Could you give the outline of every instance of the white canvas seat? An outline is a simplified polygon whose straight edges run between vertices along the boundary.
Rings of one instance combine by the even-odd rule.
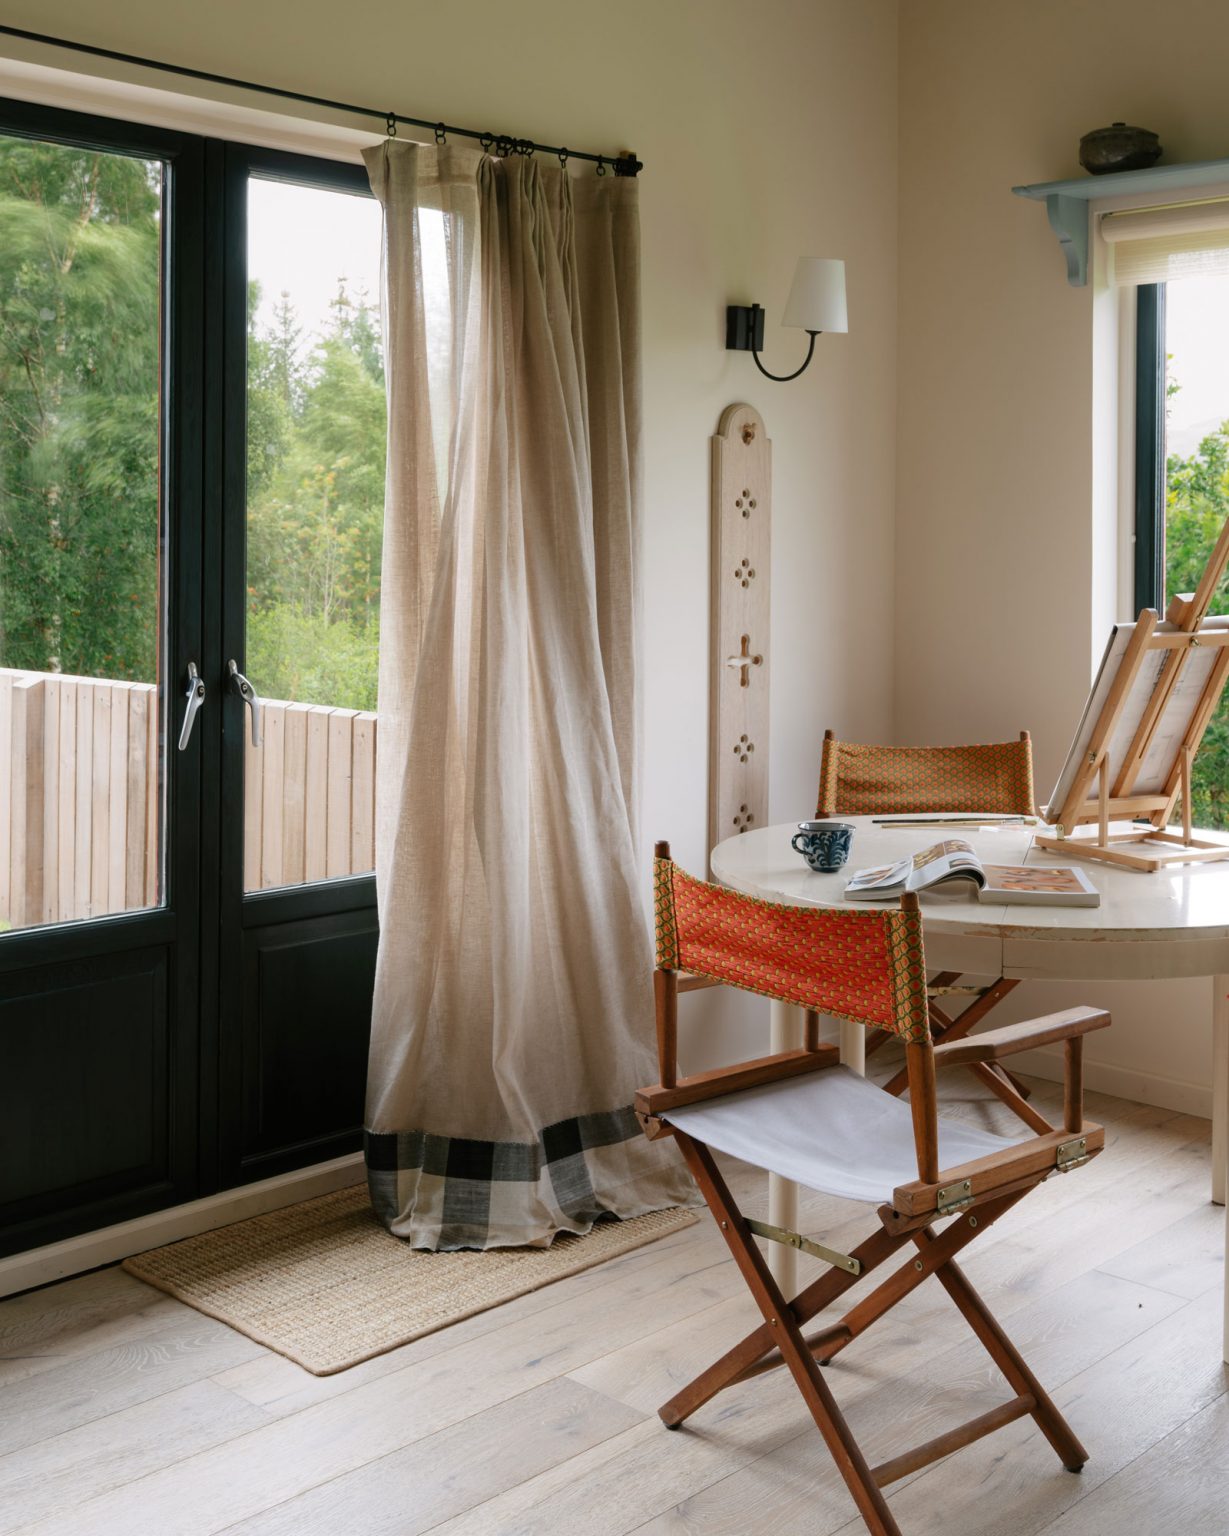
[[[689,1136],[734,1157],[825,1194],[874,1203],[891,1203],[893,1190],[918,1178],[916,1146],[910,1105],[844,1067],[835,1066],[822,1071],[724,1095],[692,1106],[672,1109],[662,1118]],[[1029,1137],[1002,1137],[973,1127],[938,1119],[940,1166],[948,1169],[1018,1144]]]

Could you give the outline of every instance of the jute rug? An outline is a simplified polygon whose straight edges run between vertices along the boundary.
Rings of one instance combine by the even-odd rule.
[[[413,1249],[388,1233],[372,1213],[365,1186],[358,1185],[132,1257],[123,1262],[125,1271],[198,1309],[319,1375],[330,1375],[460,1320],[691,1225],[698,1219],[694,1212],[676,1207],[627,1220],[599,1222],[586,1236],[560,1235],[548,1249],[525,1248],[433,1253]]]

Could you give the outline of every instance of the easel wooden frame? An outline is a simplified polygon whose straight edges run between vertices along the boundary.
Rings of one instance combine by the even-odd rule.
[[[1152,873],[1172,864],[1229,859],[1229,845],[1196,837],[1193,832],[1190,787],[1193,761],[1229,678],[1229,628],[1208,625],[1208,611],[1229,563],[1229,521],[1222,530],[1195,593],[1172,598],[1166,614],[1169,627],[1160,630],[1157,610],[1142,610],[1086,746],[1085,754],[1060,805],[1047,807],[1046,819],[1057,828],[1054,836],[1037,834],[1035,844],[1049,851]],[[1136,781],[1195,647],[1216,647],[1219,651],[1183,732],[1160,793],[1135,793]],[[1150,655],[1164,653],[1157,680],[1144,708],[1123,761],[1112,763],[1108,749],[1132,688]],[[1168,830],[1179,796],[1183,806],[1181,834]],[[1110,821],[1127,819],[1149,824],[1111,833]],[[1078,827],[1095,824],[1092,836],[1077,835]]]

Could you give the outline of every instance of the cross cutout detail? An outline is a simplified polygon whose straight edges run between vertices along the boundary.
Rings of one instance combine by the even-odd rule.
[[[750,651],[750,636],[743,634],[741,638],[741,647],[738,655],[727,658],[725,663],[728,667],[740,669],[740,686],[745,687],[749,686],[750,667],[755,666],[762,666],[764,657],[760,654],[753,655]]]

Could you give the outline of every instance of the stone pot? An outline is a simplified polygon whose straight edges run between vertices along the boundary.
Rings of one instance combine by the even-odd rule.
[[[1159,159],[1163,151],[1157,133],[1117,121],[1109,126],[1092,131],[1080,138],[1080,164],[1091,174],[1097,175],[1149,167]]]

